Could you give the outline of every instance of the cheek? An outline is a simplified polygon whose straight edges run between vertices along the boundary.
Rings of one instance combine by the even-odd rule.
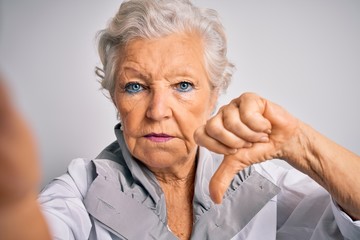
[[[134,131],[139,126],[139,122],[142,121],[145,116],[145,112],[146,112],[144,101],[144,97],[138,96],[127,96],[121,95],[117,97],[116,102],[116,106],[118,110],[120,117],[121,121],[126,127],[126,133],[130,133]]]
[[[141,104],[142,99],[140,96],[134,95],[118,94],[116,97],[116,108],[118,109],[121,119],[123,119],[127,117],[130,113],[136,112],[135,109],[138,109]]]
[[[194,105],[192,111],[196,117],[200,120],[202,120],[201,124],[205,124],[206,120],[209,119],[210,116],[213,110],[213,103],[212,105],[213,100],[211,98],[209,93],[204,91],[201,95],[200,93],[199,95],[193,103],[194,103]]]
[[[188,137],[192,139],[193,134],[196,129],[205,124],[208,119],[209,119],[212,112],[212,107],[210,103],[210,98],[208,94],[204,93],[198,95],[190,101],[183,104],[183,108],[181,108],[176,112],[178,113],[177,117],[180,126],[183,132],[187,132]]]
[[[137,139],[136,136],[141,135],[141,124],[140,124],[144,117],[144,105],[141,99],[137,98],[120,96],[117,98],[117,102],[116,106],[118,110],[122,124],[126,127],[123,128],[123,134],[125,142],[130,152],[134,155],[134,147],[135,149]]]

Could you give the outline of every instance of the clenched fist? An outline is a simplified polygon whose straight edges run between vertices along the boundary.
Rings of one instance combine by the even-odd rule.
[[[194,136],[196,141],[199,145],[203,146],[214,152],[224,154],[224,160],[210,182],[210,193],[213,200],[217,203],[221,202],[223,195],[230,183],[236,173],[248,166],[257,163],[276,158],[291,160],[297,159],[291,155],[295,152],[294,148],[298,147],[297,140],[297,136],[300,122],[281,107],[271,102],[252,93],[245,93],[219,109],[218,113],[213,117],[203,126],[196,131]]]

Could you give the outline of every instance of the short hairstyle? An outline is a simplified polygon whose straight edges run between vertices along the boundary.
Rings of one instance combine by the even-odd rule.
[[[195,6],[188,0],[126,0],[121,5],[117,13],[106,28],[100,31],[98,35],[98,49],[103,68],[96,67],[96,73],[100,78],[100,82],[103,89],[108,91],[112,98],[115,88],[115,82],[118,76],[119,62],[121,55],[121,51],[131,40],[138,39],[151,39],[163,37],[174,33],[193,32],[198,33],[203,42],[204,50],[204,58],[205,68],[208,74],[210,82],[214,88],[222,92],[226,90],[230,82],[233,73],[234,65],[227,60],[227,47],[226,38],[223,26],[216,11],[211,9],[199,8]]]

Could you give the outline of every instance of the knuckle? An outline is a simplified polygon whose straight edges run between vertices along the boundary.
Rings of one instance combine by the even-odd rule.
[[[222,132],[219,127],[215,124],[209,124],[211,123],[207,124],[206,124],[205,128],[206,132],[209,136],[216,137],[214,138],[221,136]]]
[[[241,93],[240,99],[245,99],[252,98],[256,96],[256,94],[251,92],[246,92],[242,94]]]
[[[196,129],[193,135],[194,141],[197,143],[201,142],[201,137],[203,134],[203,127],[199,127],[201,128]]]
[[[226,116],[225,115],[223,120],[224,124],[224,127],[227,129],[231,131],[234,131],[240,128],[240,125],[239,120],[237,120],[233,118]]]
[[[241,114],[241,120],[244,122],[252,122],[255,118],[253,117],[255,117],[253,112],[245,111],[244,110]]]

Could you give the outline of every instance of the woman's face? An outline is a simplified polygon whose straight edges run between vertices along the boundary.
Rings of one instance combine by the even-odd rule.
[[[212,90],[204,65],[203,56],[203,46],[200,37],[194,34],[174,34],[169,36],[152,40],[134,40],[126,47],[120,62],[119,76],[117,80],[113,99],[122,119],[124,137],[131,154],[153,170],[171,168],[184,165],[191,160],[195,159],[197,147],[193,138],[194,131],[200,126],[204,124],[214,109],[218,94]]]

